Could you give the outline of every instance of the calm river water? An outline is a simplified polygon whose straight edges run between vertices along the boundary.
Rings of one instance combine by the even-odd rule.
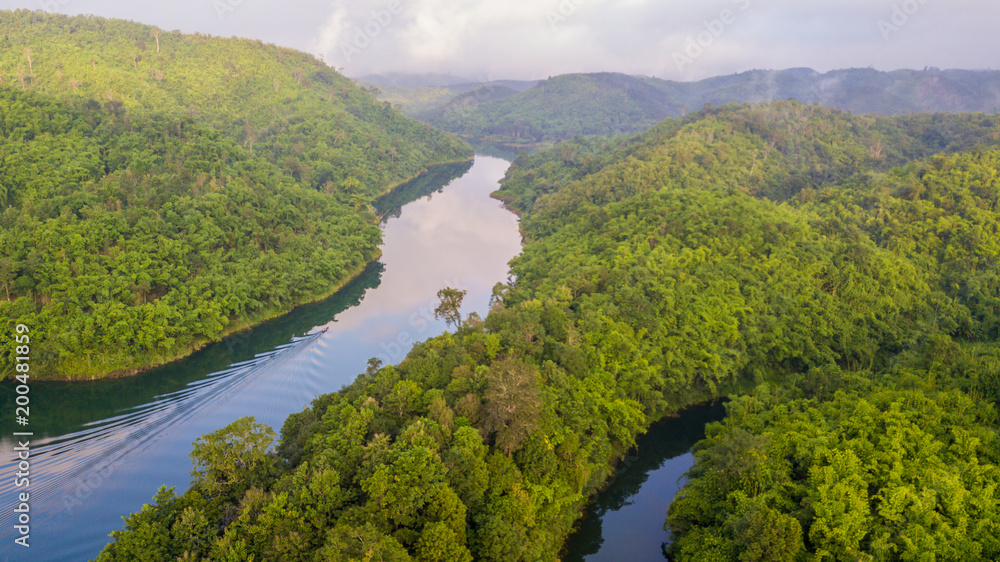
[[[669,418],[655,424],[637,440],[637,447],[623,459],[617,470],[615,479],[592,502],[574,534],[567,543],[564,562],[648,562],[663,561],[662,545],[669,540],[669,534],[663,528],[667,508],[683,482],[683,477],[693,464],[692,446],[705,436],[705,425],[724,418],[725,410],[723,403],[690,407],[674,418]]]
[[[32,457],[30,470],[31,518],[30,549],[14,545],[13,510],[18,488],[14,488],[14,445],[11,438],[14,397],[12,384],[0,384],[4,416],[0,423],[0,514],[0,560],[90,560],[108,541],[108,533],[123,526],[121,517],[141,508],[163,483],[183,491],[189,483],[191,442],[248,414],[280,431],[284,418],[306,406],[316,395],[337,390],[363,372],[370,357],[394,363],[402,359],[412,343],[443,332],[446,326],[432,317],[438,290],[448,285],[468,290],[463,311],[486,315],[492,285],[508,278],[508,261],[521,251],[517,218],[489,196],[510,164],[507,160],[478,156],[473,165],[442,167],[397,191],[379,206],[385,211],[383,256],[357,280],[327,301],[301,307],[285,316],[211,346],[186,359],[132,378],[86,383],[31,384]]]
[[[463,312],[486,315],[492,285],[508,278],[508,262],[521,251],[517,218],[489,196],[511,163],[499,158],[478,156],[473,164],[442,167],[395,191],[377,205],[385,213],[383,257],[338,294],[210,346],[188,358],[131,378],[83,383],[31,384],[31,519],[30,548],[15,546],[14,510],[17,493],[12,432],[24,430],[13,425],[14,385],[0,383],[0,400],[5,414],[0,421],[0,520],[0,560],[75,561],[95,558],[111,531],[122,527],[122,516],[140,510],[161,485],[176,486],[178,494],[188,486],[191,465],[188,457],[193,440],[248,414],[279,431],[285,418],[308,404],[316,395],[334,391],[352,382],[371,356],[392,364],[400,361],[414,343],[442,332],[446,326],[432,317],[438,290],[448,285],[468,290]],[[653,427],[639,442],[638,452],[625,460],[614,483],[596,499],[567,548],[567,560],[659,560],[664,512],[691,460],[688,450],[702,435],[706,422],[721,418],[720,406],[695,408]]]

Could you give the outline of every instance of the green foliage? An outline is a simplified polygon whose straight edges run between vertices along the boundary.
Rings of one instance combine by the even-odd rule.
[[[483,429],[495,435],[495,441],[498,447],[509,456],[538,426],[538,418],[541,408],[540,387],[536,370],[529,365],[512,359],[506,359],[494,363],[486,374],[486,386],[482,409]]]
[[[744,397],[730,404],[726,422],[710,426],[707,439],[699,444],[689,481],[671,505],[667,521],[676,539],[671,549],[677,560],[700,560],[705,535],[719,537],[728,553],[739,553],[739,560],[791,560],[805,548],[812,559],[855,560],[859,559],[902,560],[930,557],[967,560],[996,559],[1000,554],[1000,497],[996,496],[1000,473],[996,433],[986,425],[996,423],[995,411],[958,392],[900,391],[875,387],[859,392],[838,392],[831,400],[791,399],[781,395]],[[752,454],[742,450],[738,458],[760,458],[763,463],[752,469],[762,475],[753,482],[732,478],[732,467],[726,464],[734,440],[745,441],[749,438],[764,444]]]
[[[370,85],[359,79],[359,84],[373,94],[380,100],[391,104],[405,114],[418,119],[423,114],[436,108],[448,102],[455,96],[455,92],[445,87],[425,86],[411,88],[382,85]]]
[[[281,474],[275,483],[220,508],[214,548],[237,548],[236,536],[267,521],[259,505],[280,501],[288,526],[259,536],[297,537],[300,556],[384,557],[397,559],[554,560],[586,501],[612,475],[612,467],[650,423],[692,403],[757,387],[754,396],[733,402],[726,423],[711,430],[686,489],[670,511],[675,556],[698,560],[799,560],[811,555],[840,559],[936,552],[947,560],[997,556],[997,450],[994,407],[998,377],[994,332],[993,241],[996,188],[991,180],[997,151],[969,152],[893,170],[866,149],[875,128],[895,138],[890,157],[903,164],[936,149],[910,132],[919,124],[937,127],[929,116],[880,121],[789,103],[706,111],[684,122],[668,121],[637,138],[603,142],[582,138],[515,163],[500,192],[522,215],[525,251],[511,263],[516,284],[495,289],[489,317],[414,346],[398,367],[373,364],[350,387],[318,399],[286,422],[274,462]],[[991,119],[963,116],[947,118],[953,149],[990,143]],[[926,180],[937,162],[948,162],[948,175],[924,202],[910,204],[902,187]],[[247,556],[281,558],[269,540],[244,540]],[[910,213],[907,225],[883,228],[890,203]],[[951,229],[983,235],[928,236]],[[239,513],[232,524],[221,513]]]
[[[115,531],[110,535],[116,540],[96,558],[101,562],[119,560],[153,561],[172,560],[179,557],[197,559],[207,554],[214,538],[214,533],[205,514],[205,506],[195,496],[187,495],[181,498],[175,496],[173,489],[162,486],[153,499],[154,503],[145,505],[140,512],[125,518],[125,530]]]
[[[241,497],[250,486],[262,486],[267,475],[268,460],[267,454],[273,443],[275,434],[269,427],[255,423],[253,417],[244,417],[215,432],[203,436],[194,442],[191,457],[195,467],[192,475],[196,486],[210,496],[222,495],[232,497]]]
[[[942,71],[938,70],[881,72],[869,69],[837,70],[822,74],[804,68],[780,71],[752,71],[693,82],[679,82],[611,73],[555,75],[520,93],[499,88],[462,94],[448,100],[441,89],[404,90],[392,87],[385,98],[417,110],[415,114],[438,127],[479,140],[529,148],[536,143],[548,144],[580,135],[614,135],[645,131],[667,117],[679,118],[703,108],[735,103],[755,103],[789,100],[835,108],[858,114],[901,115],[938,112],[998,112],[997,93],[1000,89],[1000,73],[993,71]],[[895,146],[889,138],[872,143],[876,152]]]
[[[39,378],[86,378],[129,373],[176,358],[229,333],[332,293],[377,255],[380,233],[370,205],[378,195],[436,162],[467,159],[470,150],[462,142],[394,112],[309,55],[252,41],[166,33],[136,23],[22,11],[0,11],[0,260],[0,327],[22,322],[43,336],[32,341],[32,373]],[[5,378],[13,374],[11,330],[4,329],[0,368]],[[17,82],[8,77],[25,63],[26,48],[31,51],[31,65]]]
[[[374,256],[380,235],[370,212],[358,212],[330,197],[296,185],[280,168],[253,158],[232,141],[188,118],[140,117],[89,104],[76,107],[25,93],[0,89],[0,136],[9,140],[0,147],[6,203],[0,222],[0,245],[5,263],[0,323],[25,323],[46,336],[34,342],[33,370],[40,377],[96,376],[162,362],[234,328],[326,294]],[[12,372],[11,356],[3,352],[3,371]]]
[[[937,325],[951,335],[968,340],[994,341],[1000,338],[1000,241],[995,234],[1000,231],[1000,179],[997,171],[1000,166],[1000,154],[996,150],[939,157],[886,174],[865,174],[837,188],[829,188],[798,198],[804,209],[826,215],[836,213],[840,221],[863,232],[883,247],[919,265],[937,294]]]
[[[428,163],[467,158],[471,154],[461,142],[396,112],[311,55],[255,40],[218,38],[199,34],[185,35],[131,22],[18,10],[4,11],[0,26],[0,74],[6,87],[29,90],[66,99],[89,99],[116,104],[134,112],[152,111],[174,115],[195,115],[240,143],[246,150],[287,169],[304,187],[341,191],[353,189],[370,196],[419,173]],[[31,49],[33,62],[22,86],[17,77],[26,63],[24,49]]]
[[[447,287],[438,291],[437,296],[439,300],[439,304],[434,311],[434,315],[436,319],[444,319],[447,325],[454,325],[457,329],[461,324],[461,305],[467,291]]]
[[[570,74],[548,79],[523,92],[497,91],[459,95],[436,111],[424,110],[422,115],[437,127],[486,140],[504,140],[523,143],[567,139],[579,135],[613,135],[644,130],[681,109],[665,99],[657,81],[606,73],[589,75]]]

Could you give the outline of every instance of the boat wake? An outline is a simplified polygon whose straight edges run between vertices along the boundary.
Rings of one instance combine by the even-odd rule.
[[[285,369],[324,334],[320,330],[254,357],[250,360],[234,364],[203,379],[189,384],[183,389],[156,397],[153,402],[131,408],[116,416],[87,424],[80,431],[31,443],[30,461],[30,492],[32,512],[44,520],[43,513],[51,516],[66,510],[70,513],[107,482],[126,459],[146,450],[172,430],[209,406],[231,395],[266,370]],[[15,478],[19,468],[16,462],[5,464],[0,474],[0,497],[16,497]],[[4,458],[16,460],[15,443],[5,439],[0,446]],[[5,521],[13,521],[15,504],[5,502],[2,513]],[[291,369],[286,376],[291,377],[296,369]]]

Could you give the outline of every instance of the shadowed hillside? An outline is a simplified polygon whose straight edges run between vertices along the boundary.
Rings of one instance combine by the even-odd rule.
[[[882,72],[868,69],[839,70],[821,74],[809,69],[790,69],[782,71],[753,71],[694,82],[675,82],[646,77],[607,73],[562,75],[548,79],[525,91],[503,95],[459,96],[440,103],[436,108],[423,110],[418,116],[439,127],[474,139],[525,145],[571,138],[577,135],[609,135],[643,131],[666,117],[679,117],[710,104],[795,100],[808,104],[815,103],[860,114],[898,115],[939,112],[996,112],[1000,105],[1000,72],[988,71],[938,70]]]

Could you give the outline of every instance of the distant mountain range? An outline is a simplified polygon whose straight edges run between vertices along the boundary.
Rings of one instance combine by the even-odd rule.
[[[485,83],[462,83],[460,78],[425,75],[408,79],[365,77],[371,84],[390,86],[379,97],[398,106],[402,111],[439,127],[473,139],[524,145],[551,142],[580,135],[612,135],[641,131],[668,117],[679,117],[708,105],[794,99],[809,104],[813,103],[861,114],[898,115],[929,112],[975,112],[996,113],[1000,107],[1000,71],[940,70],[934,68],[885,72],[869,69],[849,69],[820,73],[806,67],[778,71],[757,70],[693,82],[681,82],[614,73],[576,74],[561,75],[535,83],[500,81]],[[422,83],[424,87],[414,91],[391,84]]]
[[[501,85],[519,91],[525,90],[538,83],[538,80],[504,80],[494,81],[490,79],[472,79],[448,74],[432,73],[417,74],[395,73],[387,73],[362,76],[355,79],[359,82],[382,88],[405,88],[409,89],[426,88],[434,88],[447,89],[453,91],[468,91],[482,86]]]
[[[382,87],[404,88],[440,87],[472,82],[473,80],[448,74],[434,73],[413,74],[393,72],[393,73],[366,75],[356,78],[357,81]]]
[[[467,94],[479,102],[488,99],[499,99],[500,91],[506,96],[526,90],[537,84],[539,81],[507,80],[474,80],[467,78],[435,73],[415,74],[389,73],[382,75],[367,75],[355,79],[356,83],[374,93],[379,99],[390,103],[409,116],[428,121],[441,114],[445,107]]]

